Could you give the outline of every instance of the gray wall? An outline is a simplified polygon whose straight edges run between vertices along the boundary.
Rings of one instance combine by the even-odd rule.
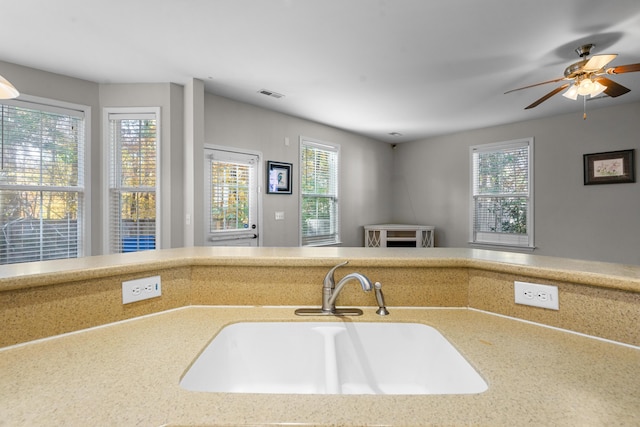
[[[638,163],[640,155],[640,102],[613,107],[589,110],[587,121],[578,113],[482,129],[398,145],[395,151],[393,185],[394,220],[399,222],[422,223],[436,226],[436,242],[437,246],[458,247],[468,246],[469,236],[470,177],[469,146],[532,136],[535,140],[534,176],[535,218],[535,254],[633,264],[640,264],[640,182]],[[583,154],[636,148],[636,183],[584,186],[583,181]]]
[[[205,143],[239,148],[262,152],[264,161],[270,160],[293,163],[293,195],[263,194],[263,222],[262,233],[264,246],[299,246],[299,198],[297,194],[299,187],[299,137],[301,136],[341,145],[341,163],[339,181],[341,236],[343,246],[363,246],[363,225],[385,222],[391,218],[391,166],[394,153],[388,144],[355,135],[335,128],[277,113],[210,94],[205,94]],[[275,221],[275,211],[285,211],[285,221]],[[287,137],[289,145],[285,143]]]

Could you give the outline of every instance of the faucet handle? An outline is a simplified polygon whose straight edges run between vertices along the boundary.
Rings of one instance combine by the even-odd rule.
[[[345,261],[337,265],[330,269],[328,273],[326,275],[323,282],[323,288],[333,289],[335,286],[334,273],[337,268],[347,265],[349,261]]]

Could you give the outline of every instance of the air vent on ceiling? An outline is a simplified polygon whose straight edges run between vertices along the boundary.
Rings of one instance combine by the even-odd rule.
[[[276,92],[264,89],[260,90],[259,89],[258,93],[268,96],[278,99],[285,97],[283,96],[285,95]]]

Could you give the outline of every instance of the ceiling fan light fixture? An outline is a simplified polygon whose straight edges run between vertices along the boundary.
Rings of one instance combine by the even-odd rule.
[[[591,80],[587,78],[579,82],[578,88],[577,89],[578,95],[585,96],[591,94],[592,90],[594,89],[594,85],[592,81]]]
[[[0,74],[0,99],[10,99],[17,98],[20,94],[18,90],[7,80],[2,76]]]
[[[590,93],[591,98],[595,97],[599,95],[606,90],[606,86],[603,85],[597,81],[593,82],[593,88],[591,92]]]
[[[572,85],[569,88],[563,95],[565,97],[572,100],[577,100],[578,95],[585,96],[589,96],[594,97],[602,93],[607,87],[597,81],[593,81],[588,78],[584,79],[576,82]]]
[[[577,84],[572,84],[563,95],[563,96],[569,99],[573,100],[577,100],[578,93],[578,89],[576,85]]]

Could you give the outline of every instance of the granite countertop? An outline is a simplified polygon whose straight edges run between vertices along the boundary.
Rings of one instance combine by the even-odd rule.
[[[619,264],[477,249],[455,248],[403,248],[297,247],[292,248],[278,247],[190,247],[88,257],[9,265],[4,266],[0,272],[0,292],[10,290],[57,284],[73,281],[106,277],[118,273],[153,271],[160,267],[165,268],[200,265],[269,266],[334,266],[337,260],[350,260],[350,265],[356,267],[368,266],[385,267],[421,266],[438,267],[465,267],[517,274],[532,274],[537,277],[616,289],[640,293],[640,266]]]
[[[436,327],[471,363],[490,385],[487,392],[471,395],[393,396],[367,395],[269,395],[189,392],[180,388],[179,380],[197,355],[224,325],[241,321],[310,321],[316,319],[293,316],[293,307],[209,307],[191,306],[0,350],[0,425],[14,426],[59,425],[285,425],[330,425],[334,426],[391,425],[415,426],[424,425],[640,425],[640,349],[616,344],[469,309],[390,308],[391,314],[383,318],[375,315],[372,307],[364,307],[365,315],[352,321],[419,322]]]

